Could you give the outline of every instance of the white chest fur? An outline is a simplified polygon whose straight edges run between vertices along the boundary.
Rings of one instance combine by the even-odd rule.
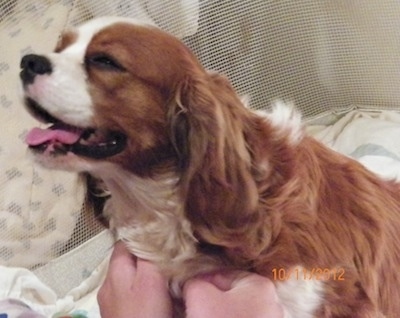
[[[111,169],[102,169],[102,171],[108,171],[106,175],[101,176],[113,196],[106,206],[106,213],[110,220],[110,226],[116,231],[118,238],[126,242],[131,252],[141,258],[155,262],[162,267],[171,267],[178,266],[183,262],[194,257],[196,253],[196,240],[192,232],[190,224],[184,215],[183,205],[180,201],[176,192],[176,185],[177,179],[171,175],[160,177],[156,179],[142,178],[132,175],[127,175],[126,171],[118,170],[114,165]]]
[[[323,280],[318,279],[309,273],[301,266],[298,266],[290,270],[294,275],[286,275],[286,278],[276,283],[278,297],[285,310],[285,318],[314,318],[316,310],[320,307],[323,301],[324,293],[324,284]]]

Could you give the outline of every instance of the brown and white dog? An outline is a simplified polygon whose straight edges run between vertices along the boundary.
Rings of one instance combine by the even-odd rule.
[[[257,113],[246,108],[228,81],[222,76],[205,71],[190,50],[178,40],[153,26],[131,20],[116,18],[99,18],[63,35],[54,53],[25,56],[21,62],[21,73],[27,109],[42,122],[53,124],[47,129],[33,129],[27,136],[27,142],[35,153],[37,161],[46,167],[91,173],[104,181],[113,196],[107,208],[111,226],[126,243],[132,253],[157,263],[172,280],[178,283],[197,273],[228,267],[253,271],[275,280],[280,300],[286,309],[288,317],[398,317],[400,310],[400,236],[400,187],[393,182],[383,181],[356,162],[327,148],[304,133],[297,113],[290,107],[277,107],[270,113]]]

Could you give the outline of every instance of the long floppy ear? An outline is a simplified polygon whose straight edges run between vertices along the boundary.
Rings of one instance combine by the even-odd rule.
[[[252,175],[252,158],[246,139],[246,129],[249,129],[252,114],[244,106],[227,80],[215,74],[211,74],[198,71],[188,76],[178,87],[175,104],[170,110],[171,135],[181,161],[181,185],[183,199],[185,200],[186,216],[191,221],[195,234],[201,241],[237,250],[245,250],[250,251],[258,248],[260,237],[247,229],[245,225],[255,222],[257,218],[258,194],[256,183]]]

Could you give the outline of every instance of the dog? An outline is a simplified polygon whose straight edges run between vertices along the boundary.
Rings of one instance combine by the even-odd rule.
[[[48,168],[89,173],[103,181],[112,195],[105,208],[110,226],[133,254],[156,263],[171,279],[171,287],[176,295],[186,279],[198,274],[227,268],[246,270],[268,277],[275,282],[278,295],[288,317],[396,317],[400,311],[400,276],[397,272],[400,262],[400,186],[394,182],[382,180],[355,161],[328,148],[306,134],[299,113],[292,107],[278,101],[271,112],[256,112],[246,107],[226,77],[205,70],[192,52],[179,40],[154,26],[132,19],[108,17],[95,19],[63,34],[54,52],[44,55],[26,55],[21,60],[21,77],[26,109],[40,121],[51,125],[46,129],[33,128],[27,135],[26,141],[39,163]]]

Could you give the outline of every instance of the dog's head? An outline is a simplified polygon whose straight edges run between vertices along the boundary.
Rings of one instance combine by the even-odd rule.
[[[46,55],[26,55],[21,62],[21,77],[24,89],[26,105],[31,113],[41,121],[54,124],[48,129],[34,129],[27,136],[28,145],[38,154],[38,160],[47,166],[65,169],[82,170],[93,169],[97,163],[105,161],[117,162],[138,173],[145,173],[164,161],[174,158],[170,147],[169,124],[167,120],[168,107],[174,97],[178,84],[184,81],[189,71],[185,69],[187,63],[195,65],[195,61],[188,49],[173,37],[148,24],[132,20],[115,18],[101,18],[90,22],[77,29],[64,34],[54,52]],[[198,71],[203,72],[197,64]]]
[[[249,248],[249,231],[244,229],[243,224],[258,222],[259,183],[272,173],[281,160],[273,157],[275,144],[282,147],[278,137],[265,138],[273,133],[271,127],[264,124],[265,120],[247,109],[226,79],[219,75],[207,72],[185,45],[175,38],[153,26],[132,20],[116,18],[100,18],[64,34],[54,52],[46,55],[26,55],[21,62],[21,75],[27,109],[41,121],[52,125],[46,129],[33,129],[27,136],[27,142],[37,155],[38,160],[47,167],[82,171],[97,172],[104,168],[104,163],[112,163],[106,167],[118,166],[131,173],[144,177],[167,171],[177,174],[180,180],[181,194],[185,201],[187,213],[193,224],[198,225],[196,232],[210,242],[235,248],[239,240]],[[251,235],[255,245],[262,241],[260,232]]]

